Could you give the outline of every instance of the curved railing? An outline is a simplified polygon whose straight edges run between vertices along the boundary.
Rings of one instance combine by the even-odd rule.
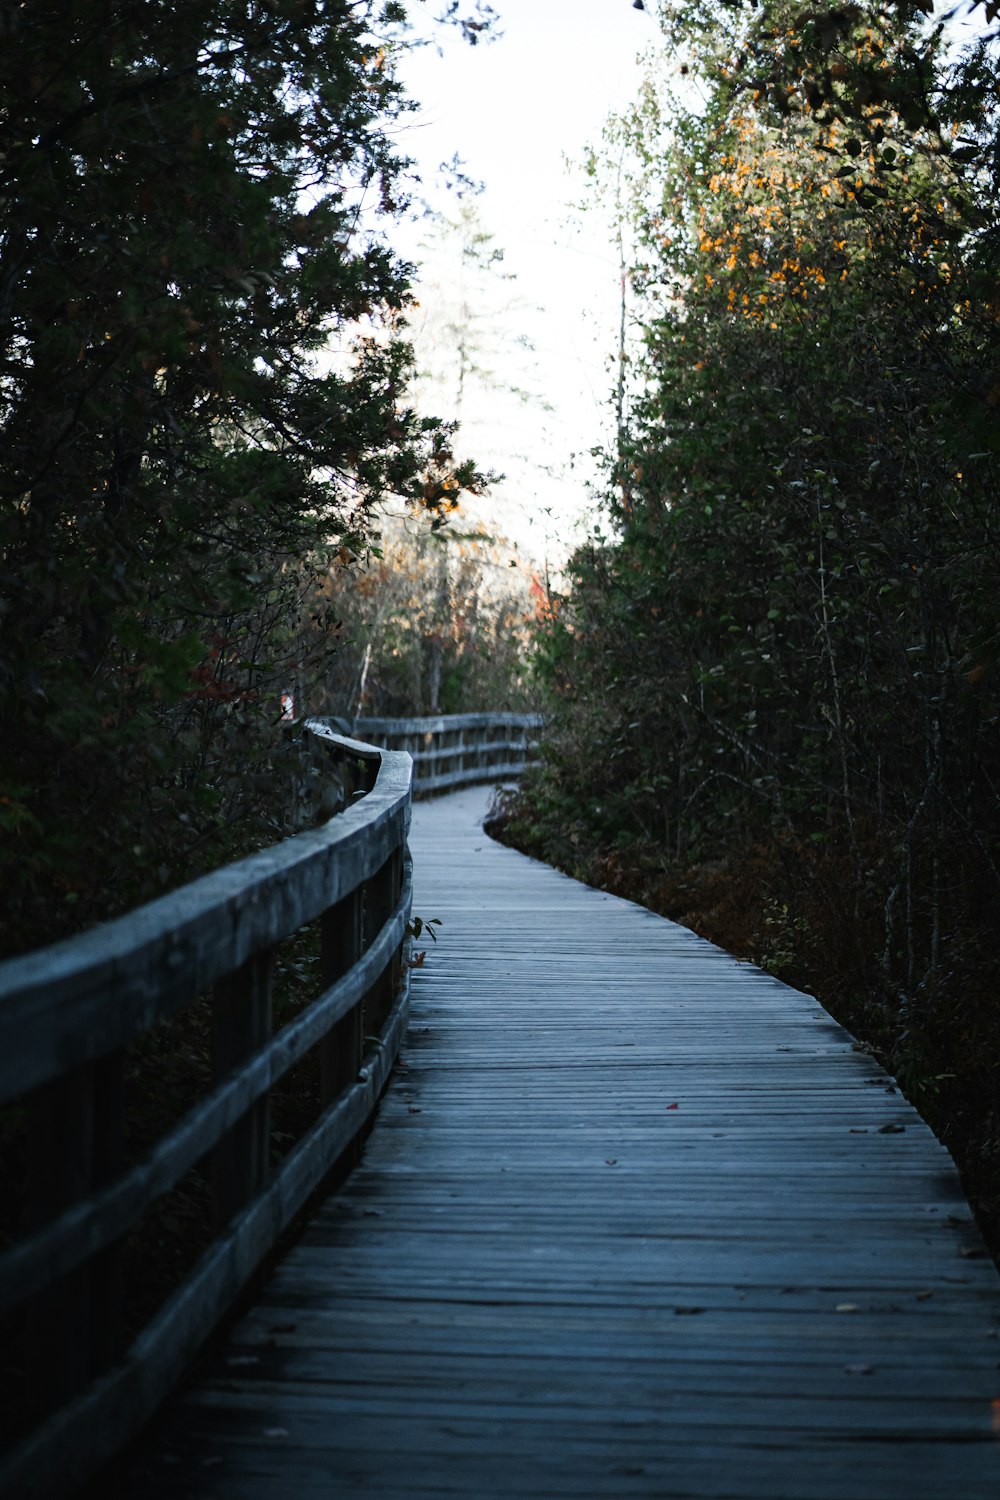
[[[0,1258],[0,1348],[24,1350],[15,1391],[0,1391],[0,1404],[24,1406],[13,1445],[0,1463],[0,1494],[50,1499],[70,1493],[123,1447],[148,1420],[313,1192],[350,1165],[397,1054],[408,1008],[407,935],[411,895],[407,834],[412,796],[519,775],[531,750],[538,716],[502,713],[357,721],[354,730],[380,747],[338,733],[344,721],[310,719],[305,727],[334,760],[331,804],[348,803],[330,822],[225,868],[81,936],[0,965],[0,1126],[18,1114],[26,1143],[24,1225]],[[126,1154],[125,1075],[128,1051],[192,1004],[210,1010],[211,1078],[201,1096],[130,1163]],[[207,1161],[211,1242],[189,1274],[129,1343],[124,1333],[122,1246],[146,1214]],[[279,1164],[273,1166],[269,1110],[272,1091],[297,1063],[319,1054],[316,1116]],[[277,1031],[271,1020],[275,950],[313,923],[320,989]]]
[[[241,861],[82,936],[0,964],[0,1103],[21,1116],[28,1147],[26,1230],[0,1258],[0,1337],[8,1354],[15,1339],[25,1352],[18,1393],[27,1403],[20,1437],[0,1467],[0,1494],[51,1498],[70,1491],[118,1451],[146,1422],[314,1190],[353,1152],[399,1049],[408,1003],[406,953],[411,881],[406,845],[412,790],[411,758],[324,732],[330,748],[352,771],[364,794],[324,825]],[[208,1091],[134,1165],[126,1166],[122,1101],[125,1048],[206,994],[210,994],[213,1078]],[[213,1241],[186,1279],[127,1347],[123,1347],[119,1266],[123,1239],[150,1207],[207,1157],[210,1161]],[[297,1062],[319,1053],[319,1115],[276,1168],[270,1167],[269,1092]],[[276,945],[309,923],[318,924],[320,993],[272,1035],[272,978]]]
[[[355,720],[352,732],[365,740],[409,753],[414,761],[414,795],[432,794],[472,783],[510,779],[521,774],[534,748],[535,736],[542,723],[541,715],[506,712],[482,713],[404,719],[370,718]]]

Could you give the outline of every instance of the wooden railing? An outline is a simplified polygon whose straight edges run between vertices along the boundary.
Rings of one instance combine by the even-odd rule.
[[[357,743],[324,730],[321,734],[357,792],[347,808],[324,825],[234,864],[76,939],[0,964],[0,1122],[23,1133],[25,1193],[22,1227],[0,1259],[0,1341],[9,1384],[24,1409],[0,1469],[0,1494],[51,1499],[71,1491],[118,1451],[146,1422],[314,1190],[354,1151],[395,1059],[409,1002],[405,951],[410,905],[407,835],[412,789],[410,756]],[[147,1211],[199,1165],[208,1195],[211,1241],[192,1271],[130,1341],[125,1337],[121,1270],[125,1240]],[[128,1050],[192,1004],[208,1012],[212,1076],[207,1091],[130,1164],[124,1102]],[[316,924],[320,992],[272,1035],[272,979],[276,947],[307,924]],[[268,1096],[294,1065],[319,1054],[317,1116],[277,1166],[273,1164]]]
[[[372,718],[355,720],[352,732],[369,742],[410,753],[414,764],[414,791],[416,795],[452,790],[461,785],[487,781],[500,781],[518,776],[522,772],[534,746],[534,739],[542,721],[540,715],[502,712],[439,716],[410,719]]]
[[[3,1498],[67,1496],[125,1446],[151,1416],[314,1191],[349,1167],[397,1054],[408,1008],[407,935],[412,891],[406,841],[412,795],[516,776],[523,768],[539,718],[505,713],[358,722],[368,744],[336,732],[341,721],[309,720],[304,728],[330,758],[328,806],[344,806],[329,822],[205,877],[88,934],[0,964],[0,1131],[22,1136],[23,1211],[0,1256],[0,1404],[9,1438],[0,1471]],[[123,1272],[140,1227],[195,1173],[202,1188],[205,1250],[179,1285],[138,1324]],[[181,1012],[200,1013],[210,1079],[138,1152],[130,1135],[129,1093],[135,1093],[135,1049],[153,1045]],[[311,925],[317,987],[278,1030],[272,1016],[276,952]],[[290,1073],[310,1058],[317,1078],[314,1114],[293,1146],[276,1163],[269,1110]],[[140,1086],[159,1093],[155,1052],[146,1055]]]

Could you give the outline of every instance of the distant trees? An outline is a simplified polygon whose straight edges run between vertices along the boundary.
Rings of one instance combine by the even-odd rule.
[[[631,271],[635,324],[618,450],[607,455],[609,536],[596,536],[571,562],[573,584],[538,648],[557,726],[529,816],[542,848],[576,868],[614,852],[653,873],[765,848],[773,898],[805,913],[836,957],[845,986],[882,997],[891,1030],[924,1040],[950,1028],[955,1046],[986,1033],[1000,880],[1000,787],[997,590],[1000,583],[1000,309],[997,304],[998,66],[996,43],[978,42],[960,58],[918,24],[921,6],[850,5],[832,13],[781,2],[659,7],[669,36],[633,112],[613,124],[608,159],[625,162],[638,248]],[[996,1083],[997,1051],[974,1062]]]
[[[405,393],[412,362],[400,321],[408,299],[407,275],[376,226],[399,207],[401,162],[392,138],[406,107],[393,71],[391,44],[406,16],[402,5],[368,0],[349,6],[314,0],[185,0],[184,4],[136,5],[127,0],[37,0],[0,6],[0,746],[0,901],[18,947],[135,900],[226,850],[229,826],[254,808],[262,838],[269,819],[251,789],[272,754],[253,726],[275,721],[280,691],[303,666],[306,643],[329,649],[313,617],[312,576],[326,557],[364,552],[370,506],[389,492],[432,513],[478,479],[452,458],[449,428],[416,414]],[[477,30],[483,10],[453,18]]]
[[[419,514],[385,519],[379,546],[362,569],[333,569],[316,584],[317,607],[337,620],[336,648],[314,687],[313,708],[349,717],[378,715],[399,716],[526,708],[532,691],[527,681],[529,634],[534,615],[530,578],[516,560],[510,545],[476,528],[459,512],[452,512],[448,527],[430,531]]]

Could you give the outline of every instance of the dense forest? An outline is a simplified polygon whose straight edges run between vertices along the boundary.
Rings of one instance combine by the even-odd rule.
[[[977,29],[956,31],[954,12],[931,23],[931,5],[862,3],[831,9],[782,0],[753,4],[656,5],[662,36],[633,109],[611,122],[590,163],[595,188],[616,221],[623,258],[623,339],[601,522],[575,556],[536,645],[550,716],[543,763],[508,811],[508,837],[585,879],[635,896],[818,995],[888,1064],[960,1156],[971,1192],[995,1234],[1000,1223],[1000,1024],[996,922],[1000,889],[1000,739],[998,735],[1000,378],[998,52],[995,5],[957,7]]]
[[[999,4],[873,3],[816,8],[794,0],[658,0],[645,6],[660,32],[633,108],[610,121],[587,166],[622,261],[622,319],[600,521],[555,594],[512,574],[502,545],[462,517],[461,500],[490,479],[458,454],[454,422],[421,413],[413,397],[412,274],[390,243],[409,190],[398,130],[409,109],[393,61],[415,26],[458,25],[474,43],[490,20],[490,6],[214,0],[151,7],[118,0],[0,2],[0,718],[0,952],[21,951],[120,911],[317,816],[315,775],[279,726],[282,702],[347,714],[523,706],[526,630],[549,723],[541,763],[506,812],[507,836],[586,879],[632,894],[817,993],[884,1059],[961,1156],[979,1208],[1000,1222],[1000,1022],[995,924],[1000,876],[997,467],[1000,448]]]
[[[445,523],[486,478],[454,452],[454,423],[418,412],[410,393],[414,360],[406,325],[414,270],[392,250],[392,233],[412,186],[400,140],[409,110],[394,66],[402,48],[456,27],[475,43],[490,20],[489,6],[270,0],[198,0],[152,6],[120,0],[5,0],[0,11],[0,861],[1,953],[20,951],[124,910],[201,871],[293,829],[312,807],[310,769],[279,729],[282,696],[314,712],[381,700],[398,708],[405,686],[355,666],[375,637],[363,632],[367,599],[384,628],[392,614],[379,568],[385,502],[409,529],[421,539],[398,569],[394,605],[427,615],[421,641],[446,698],[458,699],[475,602]]]

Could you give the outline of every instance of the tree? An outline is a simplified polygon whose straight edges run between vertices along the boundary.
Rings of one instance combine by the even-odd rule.
[[[574,801],[596,841],[616,839],[663,863],[713,857],[777,839],[785,862],[826,870],[824,888],[860,967],[875,960],[896,1015],[928,1010],[959,967],[985,957],[986,891],[996,894],[995,729],[997,522],[995,387],[999,329],[983,272],[990,207],[983,181],[958,174],[939,127],[877,98],[848,119],[809,102],[784,108],[769,89],[732,88],[740,57],[769,43],[789,79],[798,7],[772,3],[734,41],[721,22],[729,6],[704,6],[657,63],[636,112],[616,127],[631,154],[639,251],[632,273],[642,317],[624,439],[608,460],[614,539],[598,538],[574,560],[575,587],[552,625],[542,653],[572,748],[553,752],[554,839]],[[914,46],[913,29],[875,5],[853,7],[840,43],[892,75]],[[996,140],[996,92],[977,129]],[[953,78],[970,64],[941,55],[934,66]]]
[[[528,706],[527,665],[528,627],[532,612],[529,579],[519,567],[509,545],[469,525],[460,512],[452,512],[448,526],[432,532],[417,513],[384,517],[379,546],[364,569],[334,567],[317,588],[323,611],[338,618],[338,647],[317,687],[313,710],[351,718],[376,715],[404,716],[524,708]]]
[[[720,3],[659,8],[670,37],[633,112],[616,123],[600,172],[611,186],[623,160],[637,250],[629,277],[639,334],[631,346],[618,447],[606,456],[605,522],[571,562],[571,584],[538,637],[550,719],[543,761],[511,814],[515,840],[583,877],[643,899],[814,993],[885,1059],[955,1152],[994,1243],[1000,1231],[996,1103],[1000,1078],[995,912],[1000,876],[998,633],[1000,321],[996,297],[996,178],[1000,60],[995,42],[956,55],[897,7],[858,3],[830,15],[774,0],[750,7]],[[825,30],[832,92],[814,94],[817,36]],[[912,83],[921,77],[934,110],[912,108]]]
[[[0,712],[4,725],[0,813],[8,837],[0,875],[14,944],[125,905],[170,880],[174,868],[225,852],[225,830],[245,803],[233,773],[237,745],[252,759],[255,722],[274,720],[279,690],[298,667],[310,559],[329,550],[363,551],[371,504],[392,492],[432,512],[477,479],[472,465],[455,466],[447,426],[416,414],[404,393],[413,360],[400,323],[408,298],[408,268],[393,257],[379,226],[400,207],[402,164],[391,137],[406,104],[392,70],[393,44],[406,15],[398,3],[329,4],[326,0],[200,0],[148,7],[128,0],[35,0],[3,5],[0,62],[0,588]]]
[[[411,323],[416,365],[415,391],[428,404],[444,403],[462,424],[463,433],[481,452],[496,448],[497,434],[518,429],[525,406],[551,409],[537,387],[532,341],[520,328],[526,305],[516,290],[517,276],[505,268],[505,253],[483,222],[475,200],[481,189],[453,162],[448,169],[458,200],[452,213],[428,210],[421,250],[421,266],[416,286],[419,310]],[[508,496],[530,496],[540,465],[522,446],[515,454],[508,450],[501,461],[509,472],[491,475],[490,509],[467,505],[462,520],[465,530],[456,548],[442,531],[442,545],[430,550],[436,566],[436,621],[429,634],[428,711],[436,713],[450,697],[445,681],[449,613],[456,594],[468,591],[467,565],[477,554],[489,572],[489,532],[495,531],[495,516]],[[496,678],[496,702],[481,698],[479,708],[498,707],[509,698],[510,687]],[[515,632],[511,654],[501,651],[511,673],[521,648],[520,632]],[[496,605],[496,592],[485,575],[476,591]],[[508,550],[504,538],[495,539],[501,551]]]

